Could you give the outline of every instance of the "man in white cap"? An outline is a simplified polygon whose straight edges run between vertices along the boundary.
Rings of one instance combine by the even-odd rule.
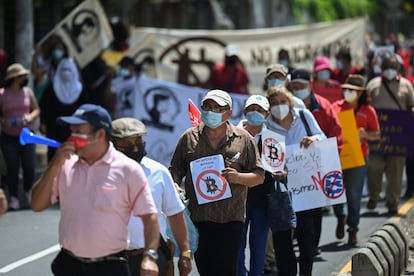
[[[218,64],[214,66],[211,72],[210,77],[207,83],[208,87],[212,89],[221,89],[229,92],[241,94],[249,94],[248,88],[249,80],[247,73],[243,65],[240,60],[239,55],[239,50],[237,46],[232,44],[228,44],[225,49],[225,55],[224,62]]]
[[[255,141],[245,130],[236,127],[228,121],[232,114],[232,100],[227,92],[220,90],[211,90],[203,98],[201,108],[201,116],[203,123],[195,127],[186,130],[179,140],[169,168],[174,180],[179,185],[185,176],[185,191],[189,199],[189,210],[193,221],[199,232],[199,242],[195,257],[198,270],[201,276],[214,275],[236,275],[237,260],[241,241],[246,210],[245,205],[247,194],[247,188],[261,184],[264,180],[264,172]]]
[[[160,246],[158,263],[160,276],[164,275],[168,275],[167,270],[172,268],[166,264],[172,262],[173,257],[167,244],[167,217],[181,253],[179,258],[178,265],[180,276],[188,275],[191,270],[191,265],[192,253],[190,249],[188,233],[186,224],[183,213],[185,207],[180,198],[175,188],[174,183],[167,168],[158,162],[146,157],[145,143],[142,137],[148,133],[144,123],[134,118],[121,118],[113,121],[112,124],[111,139],[117,149],[141,165],[147,178],[158,212],[158,219],[160,226]],[[143,256],[145,241],[142,223],[139,217],[132,216],[128,226],[130,239],[129,246],[127,252],[129,259],[129,266],[131,271],[131,275],[139,275],[140,264]]]

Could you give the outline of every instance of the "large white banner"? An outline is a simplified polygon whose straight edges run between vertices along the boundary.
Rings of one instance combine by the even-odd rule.
[[[280,49],[288,49],[293,66],[312,70],[314,57],[324,54],[330,58],[332,67],[334,67],[334,57],[339,47],[344,46],[350,47],[354,64],[363,65],[364,57],[364,35],[366,31],[366,18],[358,18],[327,23],[320,23],[273,28],[242,30],[227,30],[223,31],[166,29],[152,28],[135,28],[131,30],[129,55],[133,57],[139,63],[143,63],[144,69],[151,67],[155,60],[155,68],[152,73],[159,78],[165,80],[193,86],[203,87],[208,79],[213,65],[224,60],[224,49],[227,44],[234,44],[239,47],[241,59],[246,68],[250,78],[250,94],[262,93],[262,86],[266,67],[270,64],[277,62],[277,56]]]
[[[315,142],[307,149],[302,148],[297,144],[287,146],[286,151],[286,164],[288,171],[288,187],[292,193],[293,206],[295,211],[300,211],[347,202],[346,197],[338,151],[336,138],[329,138],[325,140]]]
[[[64,41],[69,51],[69,55],[74,58],[75,58],[80,67],[82,68],[95,58],[99,54],[101,50],[109,46],[113,39],[112,31],[104,11],[99,1],[100,0],[86,0],[79,5],[67,16],[51,31],[43,38],[40,44],[44,42],[52,35],[59,35]]]
[[[134,111],[134,117],[144,122],[147,128],[148,134],[144,138],[146,142],[146,147],[149,157],[160,162],[168,167],[170,162],[179,138],[186,129],[192,127],[188,112],[188,99],[191,99],[198,108],[202,99],[208,90],[178,84],[161,80],[152,79],[142,75],[137,82],[137,94],[135,98]],[[233,102],[233,114],[231,120],[236,125],[243,117],[243,109],[247,96],[231,94]]]

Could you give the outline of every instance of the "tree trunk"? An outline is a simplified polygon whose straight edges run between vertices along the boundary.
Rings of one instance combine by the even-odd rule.
[[[32,0],[16,0],[16,30],[15,28],[16,37],[15,44],[16,54],[15,58],[16,62],[20,63],[26,68],[31,68],[32,55],[33,47],[33,11]]]

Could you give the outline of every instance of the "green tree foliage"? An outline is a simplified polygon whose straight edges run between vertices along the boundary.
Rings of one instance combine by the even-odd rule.
[[[300,23],[305,23],[327,21],[335,21],[335,20],[371,15],[377,10],[380,1],[374,0],[293,0],[291,8],[297,22]]]

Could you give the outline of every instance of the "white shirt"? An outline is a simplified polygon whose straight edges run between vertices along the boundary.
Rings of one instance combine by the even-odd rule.
[[[175,189],[173,180],[167,168],[158,162],[146,157],[144,157],[140,163],[148,180],[153,198],[158,211],[158,219],[160,226],[160,233],[166,240],[167,236],[166,232],[167,226],[167,217],[177,214],[183,211],[185,207]],[[144,248],[145,244],[142,220],[138,217],[132,216],[129,222],[128,228],[130,236],[129,249],[137,249]]]

